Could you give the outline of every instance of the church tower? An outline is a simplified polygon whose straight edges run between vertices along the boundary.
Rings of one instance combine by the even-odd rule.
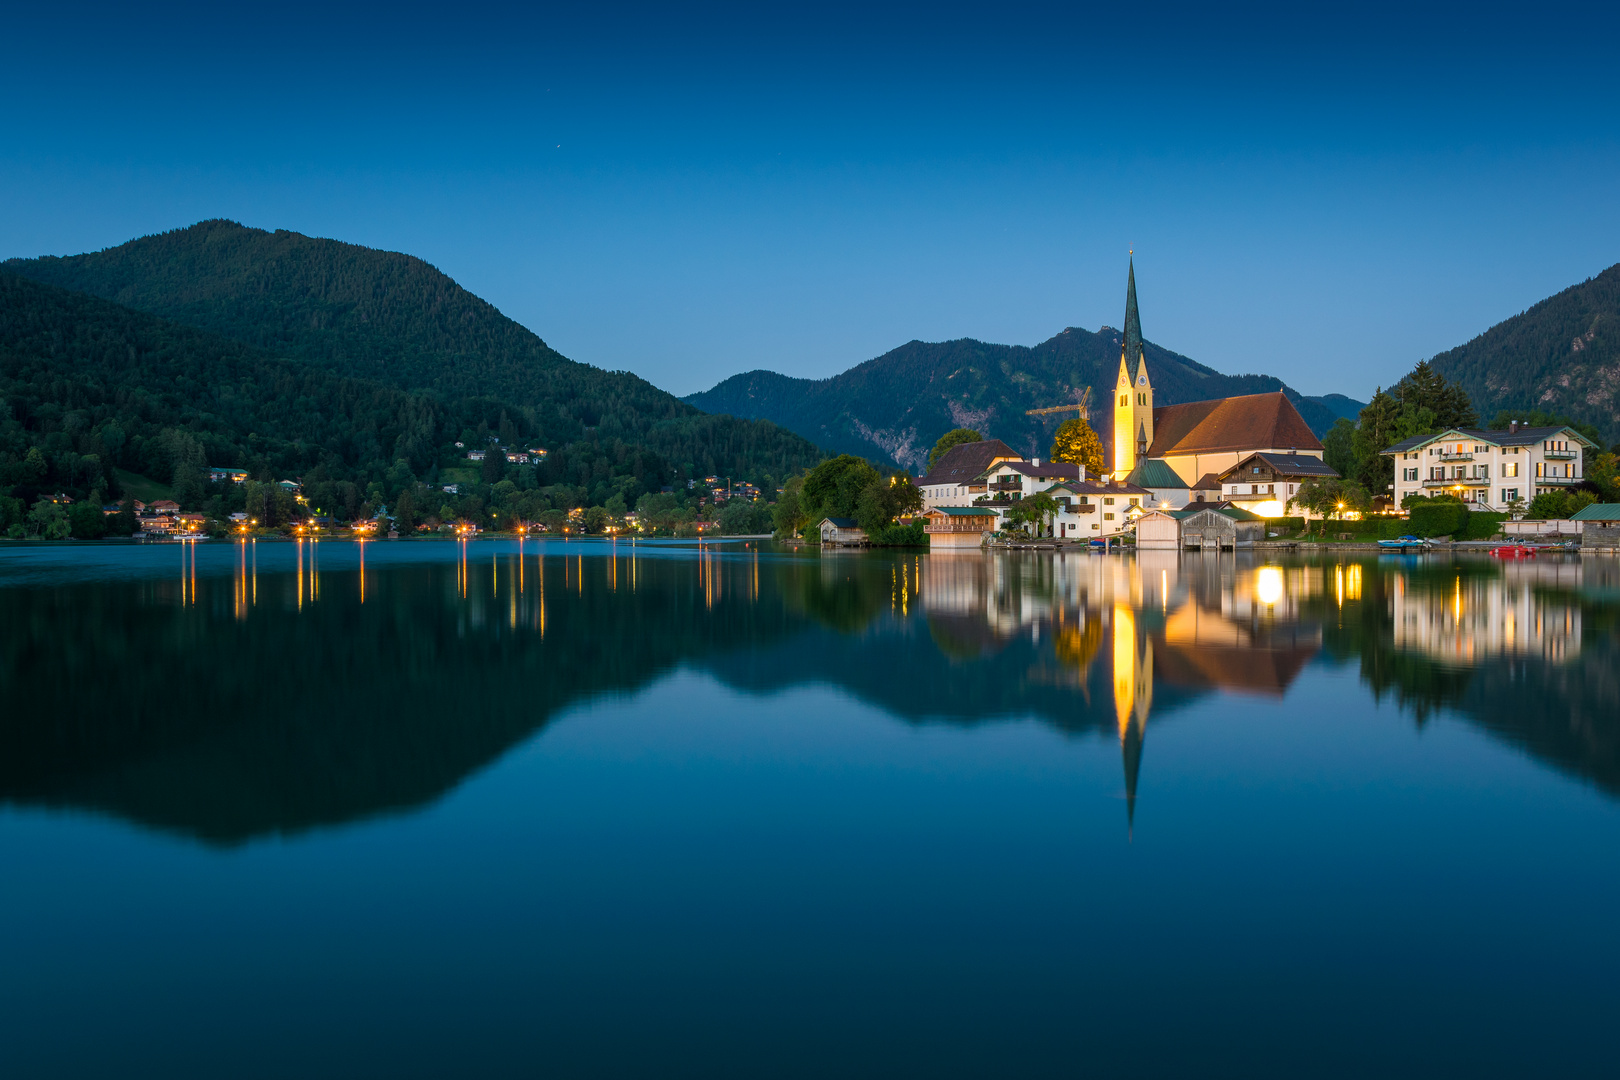
[[[1114,433],[1113,476],[1122,480],[1135,468],[1153,442],[1153,392],[1145,363],[1134,276],[1134,259],[1132,257],[1128,277],[1126,312],[1121,360],[1114,398]]]

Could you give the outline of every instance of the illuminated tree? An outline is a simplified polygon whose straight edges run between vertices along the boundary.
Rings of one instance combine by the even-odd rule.
[[[1063,422],[1057,430],[1050,451],[1050,460],[1080,465],[1090,474],[1095,475],[1102,473],[1104,464],[1104,449],[1099,437],[1086,421],[1080,418],[1072,418]]]

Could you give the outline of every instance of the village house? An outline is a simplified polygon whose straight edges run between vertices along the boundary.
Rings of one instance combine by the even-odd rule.
[[[1517,500],[1527,503],[1540,493],[1569,489],[1585,479],[1584,455],[1600,447],[1569,426],[1523,427],[1514,422],[1506,430],[1452,429],[1437,434],[1412,437],[1387,448],[1381,452],[1394,460],[1393,502],[1399,508],[1408,496],[1450,494],[1484,510],[1504,511]]]
[[[246,482],[249,476],[248,471],[240,469],[210,468],[210,482],[219,482],[228,481],[239,484]]]
[[[1048,527],[1048,534],[1058,539],[1112,535],[1126,530],[1144,505],[1152,500],[1153,493],[1145,488],[1119,481],[1101,479],[1089,481],[1068,481],[1053,485],[1044,491],[1058,504],[1059,511]]]
[[[172,500],[161,500],[151,504],[150,508],[155,514],[167,516],[172,516],[178,514],[181,509],[178,503]]]
[[[1023,462],[1023,457],[998,438],[977,442],[960,444],[947,451],[925,475],[916,481],[926,510],[939,506],[966,506],[987,492],[987,483],[981,479],[991,467],[1002,462]]]
[[[1248,456],[1218,477],[1220,500],[1234,504],[1262,517],[1279,517],[1288,513],[1288,503],[1307,479],[1337,479],[1340,474],[1321,459],[1311,455],[1257,453]]]
[[[483,461],[486,455],[486,451],[482,450],[472,450],[467,452],[466,459],[474,461]]]

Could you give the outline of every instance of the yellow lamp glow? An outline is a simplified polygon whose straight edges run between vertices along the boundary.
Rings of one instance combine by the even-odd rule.
[[[1276,567],[1263,567],[1258,571],[1256,581],[1256,593],[1259,600],[1268,606],[1273,606],[1281,599],[1284,593],[1284,583],[1280,569]]]

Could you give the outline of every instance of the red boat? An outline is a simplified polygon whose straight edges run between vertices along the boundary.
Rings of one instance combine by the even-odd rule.
[[[1505,545],[1493,549],[1491,553],[1494,557],[1515,559],[1519,558],[1534,557],[1538,550],[1535,546],[1521,545]]]

